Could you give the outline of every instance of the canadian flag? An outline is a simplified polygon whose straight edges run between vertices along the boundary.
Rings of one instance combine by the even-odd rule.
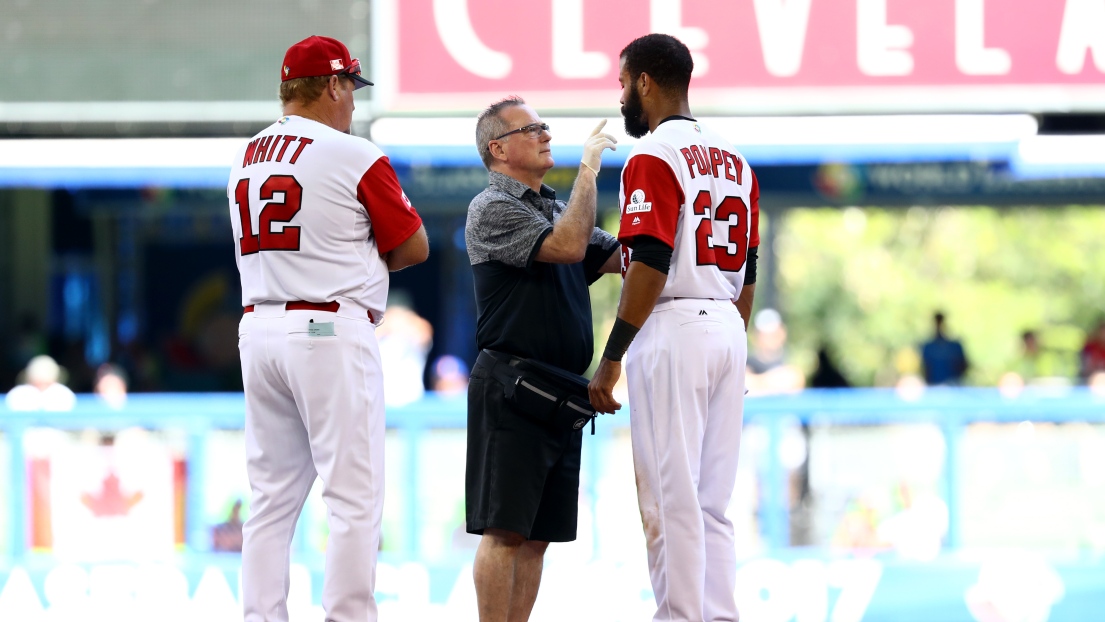
[[[330,60],[331,69],[335,71],[339,71],[343,69],[343,61],[340,59]]]

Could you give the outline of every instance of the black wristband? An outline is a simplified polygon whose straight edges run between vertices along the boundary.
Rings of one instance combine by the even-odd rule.
[[[753,247],[748,249],[747,254],[744,283],[745,285],[754,284],[756,283],[757,273],[757,269],[758,247]]]
[[[640,329],[617,317],[610,334],[602,357],[613,361],[620,362],[632,341]]]

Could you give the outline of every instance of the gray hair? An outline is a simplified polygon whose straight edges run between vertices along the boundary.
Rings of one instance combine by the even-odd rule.
[[[501,111],[509,107],[525,105],[525,101],[521,97],[515,96],[510,96],[491,105],[478,116],[476,128],[476,143],[478,151],[485,166],[489,171],[493,159],[490,152],[489,142],[510,130],[501,116]]]

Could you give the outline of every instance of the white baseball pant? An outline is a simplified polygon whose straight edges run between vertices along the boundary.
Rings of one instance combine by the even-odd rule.
[[[249,517],[245,523],[242,562],[242,597],[245,622],[287,622],[290,550],[296,523],[317,474],[321,480],[329,527],[322,601],[328,622],[374,622],[378,619],[374,591],[383,502],[385,417],[381,365],[374,327],[363,309],[341,307],[338,312],[285,310],[282,303],[264,303],[242,317],[239,336],[245,394],[247,471],[252,491]],[[307,330],[312,319],[321,326],[333,321],[333,336],[310,336]]]
[[[639,504],[647,544],[649,569],[657,606],[654,621],[707,622],[737,621],[738,615],[734,598],[736,561],[733,524],[725,516],[735,483],[742,424],[747,345],[743,319],[730,301],[682,298],[661,300],[629,348],[626,371],[630,396],[631,434]]]

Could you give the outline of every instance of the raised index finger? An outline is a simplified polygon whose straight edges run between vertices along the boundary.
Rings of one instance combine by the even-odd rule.
[[[602,119],[592,132],[590,136],[594,136],[599,133],[600,133],[603,128],[607,122],[607,119]]]

